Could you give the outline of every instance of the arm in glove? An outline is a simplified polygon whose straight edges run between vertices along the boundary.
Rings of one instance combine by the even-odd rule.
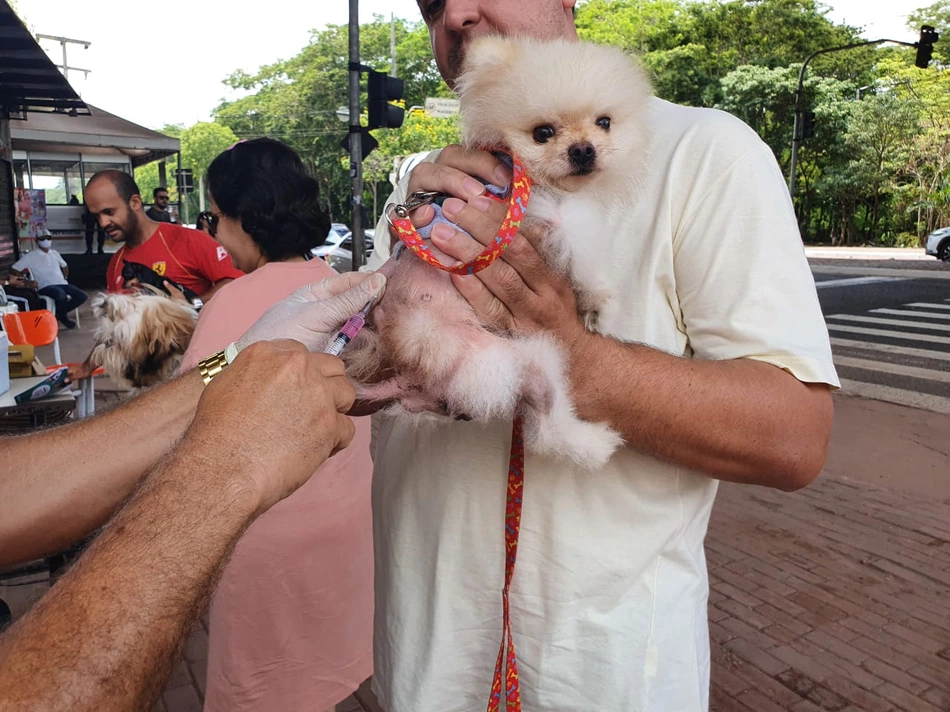
[[[370,300],[382,294],[385,287],[385,277],[378,273],[350,272],[307,285],[295,291],[286,299],[270,308],[236,343],[238,351],[257,341],[275,339],[291,339],[301,342],[311,351],[322,351],[333,337],[338,329]]]

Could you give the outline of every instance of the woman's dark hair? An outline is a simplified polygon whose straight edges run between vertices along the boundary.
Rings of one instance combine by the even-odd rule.
[[[202,228],[202,221],[204,221],[206,227],[210,227],[212,216],[211,211],[201,211],[197,216],[195,225],[196,229],[201,230]]]
[[[268,138],[240,141],[216,157],[208,168],[209,191],[222,214],[240,220],[243,230],[250,235],[268,261],[282,261],[292,257],[306,255],[316,246],[324,243],[330,228],[330,220],[319,204],[319,187],[317,181],[310,176],[298,155],[287,144]]]

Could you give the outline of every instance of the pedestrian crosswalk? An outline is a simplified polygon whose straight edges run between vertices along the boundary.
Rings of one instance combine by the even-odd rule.
[[[950,414],[950,298],[941,301],[915,302],[857,313],[837,313],[826,316],[835,362],[844,392]]]

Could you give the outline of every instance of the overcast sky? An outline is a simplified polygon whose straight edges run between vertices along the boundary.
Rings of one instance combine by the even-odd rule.
[[[86,79],[81,72],[70,72],[69,80],[87,102],[153,129],[168,123],[192,124],[209,118],[210,112],[230,92],[220,81],[236,68],[252,72],[262,65],[293,56],[308,42],[310,30],[348,22],[348,0],[270,0],[260,4],[268,13],[242,13],[219,0],[164,0],[160,3],[130,2],[126,0],[18,0],[19,8],[34,32],[89,41],[91,48],[68,44],[68,65],[93,70]],[[929,4],[926,0],[833,0],[830,19],[864,27],[867,39],[886,37],[913,42],[917,35],[905,28],[907,14]],[[375,13],[417,20],[419,16],[415,0],[360,0],[360,20],[369,22]],[[61,44],[45,40],[41,42],[58,65],[62,62]]]

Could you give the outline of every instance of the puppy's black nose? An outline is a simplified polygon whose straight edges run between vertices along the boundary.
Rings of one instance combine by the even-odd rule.
[[[594,167],[596,160],[596,151],[593,145],[589,142],[582,142],[571,145],[568,151],[569,159],[576,170],[583,173],[590,172]]]

